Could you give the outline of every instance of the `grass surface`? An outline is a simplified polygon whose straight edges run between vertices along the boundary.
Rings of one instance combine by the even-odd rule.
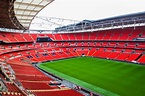
[[[119,95],[124,96],[144,96],[145,94],[145,66],[138,65],[134,64],[129,64],[127,63],[114,61],[101,59],[88,57],[77,57],[79,58],[74,58],[62,60],[54,61],[41,64],[39,67],[47,71],[55,74],[70,81],[80,85],[91,90],[98,92],[107,96]]]

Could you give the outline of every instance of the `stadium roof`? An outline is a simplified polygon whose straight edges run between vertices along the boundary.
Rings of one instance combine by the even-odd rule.
[[[134,26],[142,26],[142,24],[145,24],[145,12],[139,12],[137,13],[136,13],[124,15],[112,17],[98,20],[84,20],[78,23],[66,25],[67,26],[63,26],[55,28],[54,32],[55,30],[55,32],[59,32],[63,31],[61,32],[65,31],[63,32],[68,31],[66,32],[70,31],[74,31],[87,30],[97,29],[104,28],[104,29],[108,27],[112,28],[115,27],[119,28],[120,25],[121,28],[127,26],[129,27],[132,26],[136,27]]]
[[[34,17],[45,7],[53,1],[55,0],[0,0],[0,6],[1,4],[0,9],[0,28],[17,29],[26,30],[24,29],[29,29],[30,24]]]
[[[14,7],[15,15],[20,23],[21,25],[22,23],[22,27],[23,26],[27,29],[29,28],[30,24],[33,19],[38,13],[40,11],[46,6],[52,2],[53,1],[55,0],[16,0],[14,3]]]

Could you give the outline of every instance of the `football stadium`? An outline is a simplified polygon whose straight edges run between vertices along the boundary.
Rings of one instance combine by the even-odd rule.
[[[45,18],[36,15],[43,9],[47,6],[50,6],[54,0],[0,0],[0,45],[0,96],[144,96],[145,92],[145,23],[145,12],[139,12],[127,14],[111,17],[95,20],[82,20],[80,21],[53,17]],[[49,23],[59,25],[53,29],[47,30],[40,30],[36,28],[36,30],[31,30],[30,26],[35,18],[40,19]],[[54,21],[71,21],[71,23],[63,24],[57,23]],[[44,26],[48,24],[43,23]]]

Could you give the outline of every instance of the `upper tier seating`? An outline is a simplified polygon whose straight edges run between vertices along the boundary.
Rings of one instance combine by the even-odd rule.
[[[4,41],[5,42],[29,42],[36,41],[37,37],[50,37],[52,40],[57,41],[67,41],[65,40],[73,41],[77,41],[94,40],[107,40],[122,41],[120,40],[126,41],[130,40],[131,41],[135,39],[136,38],[145,38],[145,31],[144,27],[135,27],[137,28],[132,28],[116,29],[100,31],[89,32],[79,33],[71,33],[55,34],[44,34],[46,35],[41,34],[37,34],[33,33],[34,34],[18,33],[2,32],[0,32],[0,40]]]

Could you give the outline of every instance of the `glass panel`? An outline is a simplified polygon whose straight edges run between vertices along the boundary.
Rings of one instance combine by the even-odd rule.
[[[28,6],[27,10],[28,8],[28,10],[32,10],[37,6],[30,6],[32,5]]]
[[[25,5],[21,5],[20,4],[19,9],[26,9],[28,7]]]
[[[43,5],[44,6],[48,4],[50,2],[44,1],[42,2],[38,5]]]
[[[33,1],[31,0],[24,0],[21,2],[26,3],[31,3]]]
[[[30,4],[37,4],[37,5],[43,0],[32,0],[34,1]]]

